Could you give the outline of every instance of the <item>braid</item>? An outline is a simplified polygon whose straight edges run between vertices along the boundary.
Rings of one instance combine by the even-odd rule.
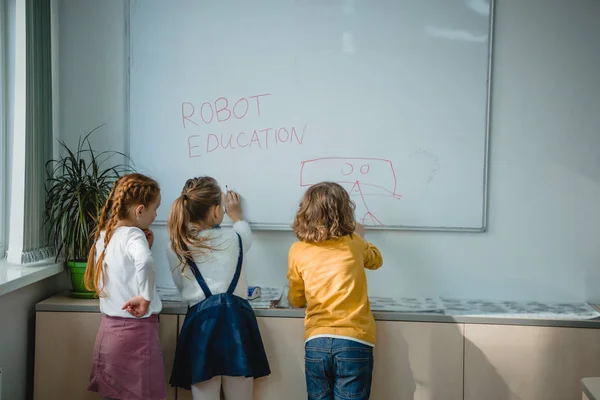
[[[108,222],[105,232],[104,243],[102,252],[98,258],[95,269],[97,273],[95,277],[95,286],[97,295],[101,296],[104,286],[104,260],[107,246],[111,239],[115,228],[118,222],[118,220],[115,216],[111,216],[111,218]]]
[[[112,188],[107,199],[101,211],[96,229],[95,228],[94,242],[98,240],[101,231],[105,229],[108,218],[109,220],[110,213],[112,209],[113,200],[115,195],[115,189],[119,184],[122,179],[123,178],[119,178],[115,183]]]
[[[112,208],[112,199],[109,197],[105,204],[102,208],[94,234],[94,242],[95,240],[96,242],[99,237],[101,231],[105,229],[106,224],[109,217],[111,206]]]
[[[103,228],[105,232],[103,249],[96,263],[95,268],[97,272],[94,278],[94,283],[97,295],[101,296],[104,284],[104,268],[103,268],[106,249],[116,226],[120,218],[121,210],[123,208],[124,192],[122,184],[116,195],[116,199],[111,202],[111,208],[110,217]]]
[[[116,181],[101,212],[94,237],[94,243],[97,242],[102,231],[105,231],[104,243],[102,252],[95,262],[95,243],[90,250],[85,277],[85,283],[86,289],[95,291],[98,296],[101,296],[104,284],[104,259],[107,247],[120,220],[126,219],[131,206],[138,204],[142,204],[146,206],[158,196],[160,189],[157,182],[139,173],[134,173],[123,176]]]
[[[115,193],[115,189],[123,178],[121,177],[116,181],[111,190],[106,201],[101,210],[96,228],[93,234],[94,239],[89,251],[86,270],[84,276],[84,285],[87,290],[96,291],[96,287],[97,275],[95,265],[95,244],[99,239],[101,231],[106,229],[107,220],[108,220],[111,214],[113,200]]]

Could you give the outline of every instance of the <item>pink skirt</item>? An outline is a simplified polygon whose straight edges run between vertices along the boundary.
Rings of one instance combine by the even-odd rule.
[[[102,396],[122,400],[161,400],[166,398],[167,394],[162,355],[158,334],[159,322],[158,315],[153,315],[147,318],[125,318],[111,317],[104,315],[95,342],[92,370],[88,390],[95,392],[99,392]]]

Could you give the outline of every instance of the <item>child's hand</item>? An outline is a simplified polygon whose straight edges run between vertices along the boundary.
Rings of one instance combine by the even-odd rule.
[[[354,233],[364,238],[365,233],[365,229],[364,225],[363,225],[358,222],[356,222],[355,225],[355,229]]]
[[[237,193],[232,191],[228,191],[224,198],[225,203],[226,211],[230,218],[235,222],[242,220],[242,216],[241,201],[240,195]]]
[[[147,240],[150,248],[152,248],[154,240],[154,234],[152,230],[148,229],[147,229],[143,231]]]
[[[126,311],[133,316],[139,318],[143,317],[148,312],[150,301],[145,300],[142,296],[135,296],[130,299],[123,305],[122,309]]]

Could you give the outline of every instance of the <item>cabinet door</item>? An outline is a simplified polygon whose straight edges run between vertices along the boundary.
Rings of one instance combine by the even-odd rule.
[[[175,353],[177,338],[179,330],[178,327],[178,315],[168,315],[162,314],[160,316],[159,335],[162,351],[165,376],[165,381],[167,384],[167,400],[176,400],[176,389],[172,387],[168,384],[172,369]]]
[[[84,400],[101,398],[98,395],[87,391],[92,363],[93,349],[97,332],[103,315],[98,313],[42,312],[36,312],[35,368],[34,377],[34,398],[38,400],[61,399],[71,400],[79,399]]]
[[[258,318],[258,322],[271,371],[271,375],[255,381],[254,400],[306,400],[306,388],[304,372],[304,318],[274,318],[264,317]]]
[[[74,400],[99,399],[100,395],[87,391],[92,362],[93,350],[97,331],[103,315],[99,313],[57,312],[36,312],[36,321],[35,366],[34,389],[34,398],[38,400],[55,399]],[[177,329],[177,315],[161,315],[160,320],[160,334],[165,364],[165,375],[170,374],[176,341]],[[170,388],[168,400],[175,400],[175,390]]]
[[[377,343],[375,349],[375,362],[371,399],[376,400],[414,400],[463,400],[463,324],[412,322],[377,321]]]
[[[523,399],[564,400],[579,400],[582,396],[580,380],[585,377],[600,376],[600,330],[594,329],[520,326],[481,325],[467,324],[465,328],[465,400],[519,400]]]

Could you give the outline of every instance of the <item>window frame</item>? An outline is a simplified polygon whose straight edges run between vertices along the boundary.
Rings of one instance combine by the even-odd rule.
[[[7,180],[8,162],[7,142],[8,124],[8,105],[9,103],[7,85],[8,69],[8,55],[7,57],[8,46],[6,42],[8,36],[8,20],[7,5],[5,1],[0,1],[0,258],[4,258],[7,247],[7,230],[8,222],[6,218],[8,214],[6,208],[7,204],[6,199],[8,178]]]

